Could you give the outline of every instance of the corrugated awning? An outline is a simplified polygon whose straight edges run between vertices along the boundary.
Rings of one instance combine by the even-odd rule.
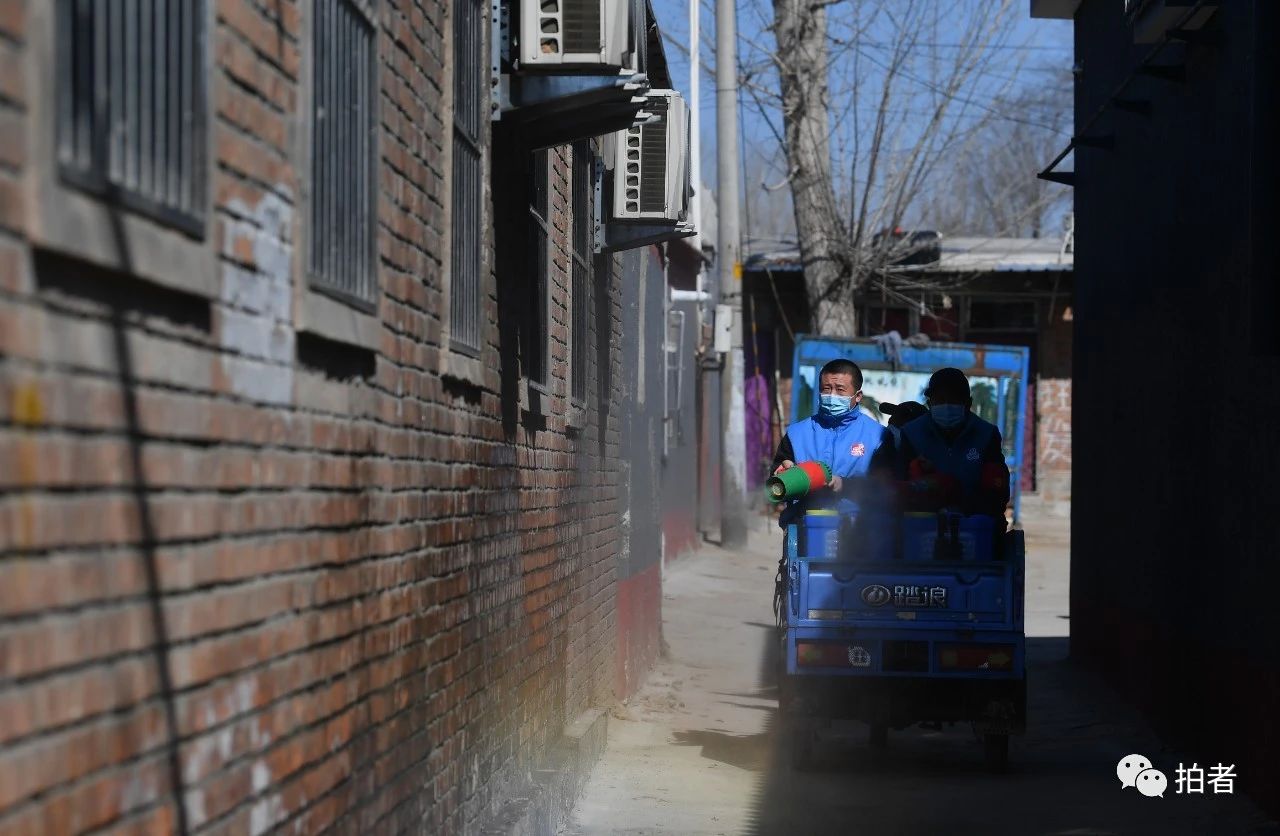
[[[893,272],[947,273],[970,272],[1029,272],[1058,270],[1069,271],[1073,269],[1073,252],[1064,250],[1061,238],[1033,238],[943,237],[941,247],[941,258],[934,264],[894,266]],[[750,255],[744,263],[744,269],[750,271],[803,272],[803,264],[798,249],[787,249]]]

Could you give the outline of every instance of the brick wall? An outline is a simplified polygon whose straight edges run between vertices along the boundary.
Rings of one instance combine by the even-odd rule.
[[[1036,383],[1037,437],[1037,491],[1048,500],[1070,500],[1071,454],[1071,379],[1042,378]]]
[[[569,717],[612,696],[618,512],[617,349],[622,336],[618,276],[607,260],[594,285],[589,311],[588,402],[580,427],[568,427],[567,150],[553,154],[550,404],[542,417],[516,407],[518,350],[502,322],[514,280],[491,270],[485,286],[483,376],[475,385],[439,374],[450,195],[443,182],[450,133],[444,56],[450,26],[439,3],[382,0],[378,6],[377,274],[372,344],[360,347],[318,335],[304,322],[308,173],[297,151],[306,91],[306,3],[209,0],[211,214],[193,273],[207,260],[215,280],[209,295],[180,290],[185,275],[131,276],[150,250],[125,250],[112,269],[56,246],[34,246],[47,148],[32,147],[33,121],[50,115],[31,98],[39,23],[53,4],[0,0],[0,666],[0,834],[100,831],[259,833],[278,826],[293,832],[464,832],[475,827],[506,784],[531,769]],[[496,181],[488,203],[501,207],[504,184]]]

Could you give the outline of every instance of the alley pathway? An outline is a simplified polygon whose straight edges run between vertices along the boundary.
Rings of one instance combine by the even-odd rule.
[[[667,567],[664,583],[664,654],[641,691],[610,718],[607,749],[562,835],[611,834],[699,834],[748,835],[972,833],[993,834],[1280,834],[1280,829],[1240,795],[1175,796],[1172,779],[1180,754],[1163,749],[1139,718],[1100,683],[1066,663],[1069,540],[1066,521],[1042,514],[1027,504],[1028,555],[1027,616],[1029,670],[1029,729],[1011,742],[1009,774],[996,776],[983,771],[982,750],[966,726],[956,725],[939,732],[915,728],[891,733],[887,751],[870,750],[860,728],[823,746],[819,770],[799,775],[786,768],[775,732],[776,702],[770,597],[780,534],[760,528],[742,553],[707,547],[695,556]],[[1142,752],[1171,775],[1165,798],[1147,798],[1120,787],[1113,769],[1120,755]]]

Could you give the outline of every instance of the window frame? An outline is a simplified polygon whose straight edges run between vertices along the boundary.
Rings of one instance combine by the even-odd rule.
[[[379,179],[382,163],[381,88],[382,74],[381,29],[376,12],[376,0],[338,0],[348,2],[365,17],[372,29],[371,107],[373,116],[370,210],[372,217],[371,239],[369,243],[373,283],[371,299],[362,299],[314,279],[311,262],[313,192],[315,73],[316,47],[315,34],[316,8],[314,3],[300,4],[300,56],[297,109],[293,117],[297,127],[294,157],[299,185],[299,198],[295,207],[296,246],[294,250],[292,278],[296,330],[372,351],[380,349],[381,325],[376,313],[381,284],[378,242],[381,232],[378,217]]]
[[[571,219],[569,235],[569,297],[567,311],[569,326],[568,353],[568,390],[571,418],[581,419],[581,412],[585,409],[590,387],[588,361],[589,313],[591,289],[594,283],[595,249],[595,227],[598,222],[595,190],[597,155],[593,141],[588,139],[573,143],[570,171],[570,189]],[[579,229],[579,210],[585,207],[589,213],[584,229]],[[580,194],[578,180],[580,174],[586,175],[586,189]],[[577,269],[582,269],[582,282],[576,280]],[[577,391],[580,373],[581,393]],[[585,159],[580,160],[579,155],[585,152]],[[585,195],[585,204],[578,200]]]
[[[479,348],[475,351],[460,350],[453,338],[452,308],[454,283],[453,270],[455,216],[453,211],[455,168],[453,155],[456,112],[455,91],[455,27],[457,23],[456,4],[451,3],[444,6],[445,22],[443,43],[445,51],[441,121],[445,130],[441,142],[442,177],[440,196],[444,209],[441,233],[440,276],[440,341],[437,370],[442,375],[475,386],[484,386],[490,370],[485,358],[491,351],[489,334],[492,324],[489,313],[492,267],[492,219],[490,171],[492,132],[484,127],[488,122],[490,61],[484,64],[478,86],[478,93],[484,114],[479,137],[479,186],[478,191],[480,226],[477,236],[479,251],[479,270],[477,279]],[[480,14],[478,55],[488,56],[490,48],[492,5],[481,0],[475,4]]]
[[[1038,333],[1041,317],[1039,300],[1032,296],[1016,296],[1002,295],[992,296],[979,294],[966,296],[963,314],[963,334],[976,333]],[[1025,306],[1031,312],[1031,323],[1027,325],[1011,324],[1007,325],[973,324],[973,309],[975,304],[981,308],[988,305],[995,306]]]
[[[209,194],[212,184],[207,164],[208,142],[192,142],[192,149],[198,157],[192,163],[192,174],[197,175],[204,168],[203,182],[191,184],[199,189],[190,214],[159,202],[139,189],[131,189],[112,182],[108,172],[112,164],[111,143],[105,131],[94,136],[89,153],[92,158],[87,169],[78,167],[63,157],[65,117],[63,94],[72,83],[70,62],[60,60],[64,50],[71,49],[72,26],[63,10],[68,7],[65,0],[55,6],[56,43],[54,60],[56,76],[55,133],[58,176],[65,182],[101,200],[112,203],[150,219],[162,226],[183,232],[197,239],[203,239],[207,230],[209,214]],[[200,52],[191,63],[195,93],[193,136],[210,136],[209,78],[206,72],[200,77],[200,71],[207,67],[210,35],[207,15],[191,15],[196,48]],[[100,110],[109,95],[100,86],[108,81],[97,74],[95,65],[93,77],[93,120],[107,120],[108,115]],[[132,27],[139,43],[154,41],[154,30],[140,26]],[[138,111],[145,133],[156,121],[139,104]],[[101,47],[109,35],[95,32],[95,49]],[[132,89],[123,89],[127,101],[137,100]],[[145,23],[145,16],[139,14],[139,24]]]
[[[307,65],[307,74],[299,83],[307,88],[306,109],[299,112],[299,119],[305,121],[308,140],[307,153],[299,162],[299,176],[307,182],[304,222],[308,235],[297,256],[304,260],[308,288],[362,311],[375,312],[380,289],[377,240],[379,232],[377,201],[378,192],[377,183],[381,149],[381,135],[378,104],[380,97],[379,29],[376,12],[378,0],[329,0],[336,4],[348,4],[368,27],[371,49],[368,84],[370,145],[368,151],[369,181],[366,187],[370,227],[365,253],[371,284],[368,297],[349,291],[330,282],[317,271],[313,260],[315,193],[317,179],[315,175],[315,110],[316,102],[315,69],[317,15],[315,2],[307,3],[306,35],[310,42],[311,60]]]
[[[529,176],[527,212],[529,254],[526,262],[532,265],[533,275],[524,278],[532,298],[532,304],[526,308],[520,323],[522,333],[520,374],[522,383],[521,406],[526,411],[544,415],[548,414],[553,382],[550,332],[552,319],[552,282],[554,234],[553,170],[556,153],[555,149],[539,149],[530,152],[527,172]],[[524,363],[525,351],[531,347],[538,352],[542,379],[536,379]],[[542,197],[545,201],[544,216],[539,215],[538,188],[540,178],[544,186]],[[537,315],[537,334],[530,334],[527,329],[533,324],[532,315]]]
[[[132,198],[123,199],[125,192],[97,192],[93,179],[67,174],[60,157],[59,127],[60,87],[64,78],[59,61],[61,31],[57,3],[28,4],[27,48],[21,52],[25,77],[25,137],[28,155],[21,177],[28,211],[25,217],[27,235],[34,245],[119,271],[169,289],[209,299],[220,296],[220,267],[213,231],[217,171],[214,138],[216,122],[214,108],[223,82],[217,72],[215,10],[213,0],[205,0],[200,18],[202,53],[195,69],[205,80],[200,104],[203,133],[196,141],[205,186],[197,213],[200,222],[177,224]]]
[[[663,451],[664,457],[668,455],[672,446],[683,445],[683,428],[680,422],[685,399],[684,368],[687,317],[685,310],[671,306],[668,301],[666,311],[666,338],[664,342],[664,367],[665,371],[664,388]],[[676,321],[679,325],[674,328],[678,335],[673,344],[672,333]]]

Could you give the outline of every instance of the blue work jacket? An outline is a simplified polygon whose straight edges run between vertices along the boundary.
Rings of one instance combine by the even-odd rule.
[[[960,431],[948,442],[930,415],[923,415],[901,427],[901,433],[908,446],[904,445],[904,467],[908,456],[918,455],[930,461],[938,471],[956,479],[967,497],[976,496],[981,483],[982,473],[993,439],[998,439],[998,429],[992,424],[969,412]]]
[[[784,526],[798,518],[805,510],[834,508],[842,513],[856,513],[858,506],[856,499],[858,483],[867,475],[873,455],[880,447],[886,435],[885,427],[855,408],[851,413],[837,418],[821,413],[794,423],[787,428],[786,436],[790,443],[795,462],[818,461],[828,465],[834,474],[847,481],[840,495],[828,490],[822,490],[788,504],[780,518],[780,524]]]

